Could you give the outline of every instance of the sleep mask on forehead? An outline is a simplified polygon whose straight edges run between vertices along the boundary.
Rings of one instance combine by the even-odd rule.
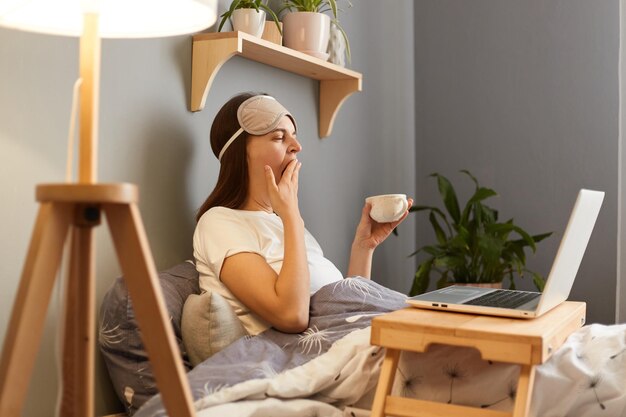
[[[218,158],[220,162],[224,153],[236,138],[244,131],[252,135],[264,135],[276,129],[282,117],[289,116],[296,127],[295,120],[288,110],[283,106],[273,97],[264,95],[258,95],[245,100],[239,107],[237,111],[237,117],[240,127],[225,144],[219,153]]]

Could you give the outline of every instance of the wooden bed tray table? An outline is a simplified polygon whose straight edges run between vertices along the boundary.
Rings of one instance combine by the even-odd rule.
[[[539,318],[528,320],[495,317],[412,308],[403,309],[374,318],[372,322],[371,344],[387,348],[372,409],[371,417],[395,416],[434,417],[438,416],[455,417],[527,417],[533,385],[535,365],[544,363],[564,342],[568,336],[585,323],[586,304],[582,302],[565,302]],[[431,344],[439,344],[472,347],[479,350],[483,359],[521,365],[514,408],[512,413],[464,406],[390,396],[392,386],[401,351],[425,352]]]

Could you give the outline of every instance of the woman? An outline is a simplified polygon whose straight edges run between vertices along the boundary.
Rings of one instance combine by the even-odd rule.
[[[304,331],[308,325],[310,295],[324,285],[342,279],[343,275],[323,254],[319,245],[305,227],[298,206],[298,181],[301,165],[296,156],[303,149],[296,137],[296,122],[292,115],[275,99],[264,94],[244,93],[231,98],[217,113],[211,129],[211,147],[221,164],[217,184],[198,212],[196,230],[194,234],[194,255],[202,289],[217,292],[227,299],[250,335],[255,335],[272,326],[284,332],[295,333]],[[408,211],[397,222],[378,224],[369,217],[370,206],[365,204],[352,246],[349,267],[347,276],[370,277],[373,251],[407,215]]]

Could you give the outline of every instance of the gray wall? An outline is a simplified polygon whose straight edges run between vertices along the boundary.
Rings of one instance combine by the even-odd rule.
[[[500,195],[490,201],[504,219],[513,217],[520,226],[533,233],[555,231],[554,236],[539,245],[537,254],[529,259],[529,268],[547,276],[579,187],[606,190],[606,198],[577,277],[570,299],[588,302],[588,322],[614,323],[616,311],[618,168],[618,68],[619,26],[618,0],[589,1],[581,0],[476,0],[469,2],[454,0],[423,0],[415,3],[415,14],[417,193],[420,204],[439,202],[435,184],[427,175],[436,171],[448,176],[460,189],[465,200],[472,185],[458,170],[469,169],[483,184],[496,190]],[[418,221],[417,243],[424,244],[432,239],[429,225],[422,216]],[[528,279],[521,288],[533,289]]]
[[[139,184],[141,194],[140,209],[157,266],[160,270],[190,257],[194,212],[214,185],[219,165],[211,153],[207,138],[213,116],[229,97],[242,90],[263,90],[275,95],[297,116],[303,146],[300,202],[307,227],[317,238],[327,255],[343,272],[347,269],[349,250],[364,198],[370,194],[404,192],[411,195],[415,189],[413,1],[397,1],[397,13],[387,15],[385,6],[376,0],[361,0],[345,13],[342,22],[350,37],[353,53],[352,68],[363,73],[365,90],[350,97],[339,111],[331,137],[321,140],[317,137],[318,85],[314,81],[239,58],[227,62],[214,81],[204,111],[194,114],[187,111],[189,97],[191,44],[189,36],[149,40],[104,40],[102,51],[102,63],[99,176],[101,182],[127,181]],[[0,227],[4,237],[0,241],[0,341],[4,338],[36,212],[33,189],[37,183],[64,181],[65,149],[71,103],[72,86],[77,76],[78,40],[0,29],[0,187],[3,191],[3,202],[0,206]],[[43,340],[25,407],[25,416],[51,416],[56,398],[55,334],[59,317],[59,295],[55,293],[46,322]],[[393,236],[375,254],[373,279],[404,292],[408,290],[416,263],[406,256],[415,245],[414,219],[409,220],[398,238]],[[97,228],[97,285],[98,301],[120,271],[106,227]],[[119,409],[102,364],[98,361],[97,412],[102,414]]]
[[[620,26],[619,77],[620,99],[620,107],[619,140],[620,147],[618,175],[619,177],[619,195],[620,195],[618,207],[619,213],[618,227],[619,233],[617,247],[617,262],[618,268],[617,272],[620,279],[617,284],[617,318],[620,323],[626,322],[626,257],[625,253],[626,247],[626,228],[624,224],[624,219],[626,219],[626,204],[624,204],[624,196],[626,196],[626,181],[624,181],[624,165],[626,162],[626,148],[624,145],[624,123],[626,120],[626,113],[624,110],[624,105],[626,98],[626,88],[624,88],[624,81],[626,65],[623,46],[621,41],[626,34],[626,30],[624,22],[626,22],[626,7],[624,0],[620,0],[619,5]]]

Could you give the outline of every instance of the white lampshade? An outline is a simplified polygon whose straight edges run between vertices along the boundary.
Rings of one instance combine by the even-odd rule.
[[[48,0],[0,0],[0,26],[22,30],[51,34],[73,36],[81,36],[84,13],[97,13],[99,17],[99,35],[104,38],[141,38],[170,36],[197,32],[214,24],[217,18],[217,0]]]

